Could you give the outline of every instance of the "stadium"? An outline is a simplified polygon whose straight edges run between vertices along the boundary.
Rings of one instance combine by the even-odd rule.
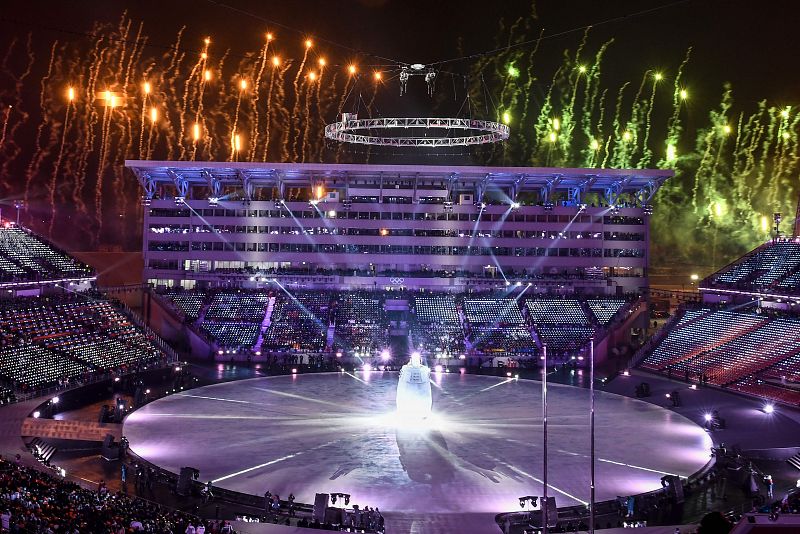
[[[624,534],[780,534],[800,531],[800,111],[792,103],[798,74],[789,68],[793,19],[734,0],[724,6],[683,1],[603,3],[459,2],[458,7],[379,0],[324,2],[127,2],[58,4],[34,1],[6,8],[0,21],[0,176],[0,533],[29,534],[300,534],[321,530],[375,534]]]
[[[698,283],[700,291],[651,291],[648,282],[649,218],[656,208],[651,199],[672,172],[644,170],[331,164],[192,163],[131,160],[125,166],[141,186],[144,210],[141,278],[127,285],[102,288],[95,270],[13,221],[2,227],[4,428],[6,452],[51,471],[51,479],[101,482],[102,490],[176,502],[173,521],[229,520],[243,532],[269,532],[320,525],[364,532],[489,532],[568,531],[638,525],[679,524],[698,516],[700,499],[721,492],[735,502],[769,503],[762,483],[769,471],[778,486],[791,484],[797,462],[791,439],[797,428],[800,321],[794,317],[800,248],[794,238],[778,237]],[[399,369],[416,357],[431,374],[433,413],[424,419],[403,419],[394,410]],[[666,321],[651,320],[667,294],[684,299]],[[740,504],[724,507],[734,516],[747,509]]]

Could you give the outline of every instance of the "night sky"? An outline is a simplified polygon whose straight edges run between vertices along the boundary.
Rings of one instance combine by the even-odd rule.
[[[340,73],[338,86],[327,77],[331,90],[346,94],[346,64],[359,64],[358,94],[366,101],[374,94],[370,71],[378,68],[387,74],[370,111],[376,116],[463,116],[466,88],[501,102],[492,110],[485,99],[470,116],[498,120],[506,109],[512,113],[512,139],[484,159],[482,155],[452,152],[447,159],[420,152],[375,155],[370,162],[405,163],[589,166],[579,153],[590,141],[582,132],[557,160],[550,159],[542,131],[533,132],[536,118],[562,113],[571,82],[555,82],[553,110],[541,109],[555,71],[567,64],[564,52],[578,49],[586,26],[592,25],[580,61],[591,65],[600,46],[614,39],[603,59],[599,86],[608,92],[603,102],[608,114],[602,136],[620,136],[626,125],[610,126],[617,91],[628,83],[622,118],[628,120],[636,106],[647,100],[648,88],[634,105],[634,90],[656,71],[665,82],[654,101],[651,159],[603,160],[609,167],[664,166],[666,125],[674,107],[670,91],[679,66],[691,46],[691,59],[679,80],[690,96],[679,104],[680,130],[675,139],[677,175],[655,201],[660,207],[654,218],[654,249],[664,251],[664,261],[698,261],[710,270],[745,252],[767,237],[761,221],[775,212],[793,213],[797,197],[797,106],[800,101],[800,69],[796,68],[796,32],[800,17],[800,7],[788,0],[757,3],[745,0],[617,0],[527,1],[316,0],[273,2],[258,0],[117,0],[66,2],[32,0],[4,5],[0,19],[0,111],[15,102],[14,113],[6,113],[9,137],[0,147],[0,195],[7,205],[23,194],[29,202],[24,223],[61,241],[66,248],[88,250],[104,244],[135,251],[140,245],[140,191],[137,183],[121,171],[121,159],[138,157],[135,140],[145,137],[137,130],[141,81],[150,59],[165,67],[180,28],[186,26],[180,48],[187,53],[182,69],[187,74],[209,35],[212,40],[208,58],[213,62],[227,54],[224,76],[227,87],[238,82],[241,64],[253,64],[269,30],[277,37],[270,51],[299,67],[305,38],[314,40],[311,62],[324,55],[330,70]],[[100,150],[102,105],[94,105],[94,144],[85,151],[86,94],[79,95],[71,128],[62,138],[66,85],[76,81],[84,93],[95,22],[104,22],[103,36],[119,23],[126,13],[134,30],[141,21],[148,44],[126,90],[134,105],[124,107],[133,130],[122,135],[117,118],[109,134],[110,160]],[[335,119],[339,94],[334,93],[303,147],[303,161],[340,161],[336,149],[322,143],[321,126]],[[407,96],[399,97],[398,63],[435,64],[439,70],[434,98],[429,97],[421,77],[411,79]],[[532,41],[510,53],[494,53],[484,70],[476,69],[479,59],[461,59],[505,46],[516,24],[516,41]],[[227,123],[217,120],[217,129],[207,135],[218,144],[197,159],[226,159]],[[225,84],[213,82],[206,97],[209,121],[218,96],[227,121],[236,102],[220,89]],[[183,134],[182,147],[190,143],[187,132],[166,131],[158,126],[152,158],[166,159],[166,140]],[[121,74],[107,63],[100,75],[98,92],[121,83]],[[756,165],[744,171],[736,168],[748,140],[757,147]],[[31,35],[34,60],[31,74],[20,85],[16,79],[26,67],[25,41]],[[277,128],[298,139],[306,122],[293,116]],[[754,120],[725,145],[718,134],[750,116]],[[517,80],[505,75],[506,61],[520,61],[520,68],[533,67]],[[47,59],[55,39],[59,46],[53,79],[46,81]],[[733,107],[717,115],[726,82],[732,86]],[[266,144],[270,160],[301,161],[278,151],[275,142]],[[286,106],[301,99],[304,89],[294,92],[288,79]],[[175,128],[195,121],[192,113],[169,119]],[[747,135],[761,131],[773,132],[770,146]],[[531,64],[529,53],[542,29],[544,37]],[[778,130],[781,109],[786,111],[789,130]],[[722,244],[706,259],[708,238]],[[65,156],[61,169],[54,163],[66,140]],[[351,151],[342,161],[357,161],[365,152]],[[523,85],[528,72],[537,76],[528,92]],[[180,97],[173,91],[169,109],[174,113]],[[40,93],[45,102],[46,118],[41,120]],[[360,101],[353,96],[343,108],[347,110]],[[477,78],[485,73],[487,81],[482,88]],[[721,154],[711,161],[702,154]],[[677,237],[692,234],[694,241]]]
[[[359,57],[353,51],[320,41],[324,39],[367,53],[409,63],[428,63],[460,57],[459,40],[463,41],[463,53],[472,54],[496,48],[501,19],[510,24],[518,18],[537,14],[529,39],[535,39],[543,27],[547,36],[621,17],[654,7],[669,6],[659,11],[598,25],[589,34],[592,44],[615,38],[604,73],[611,81],[635,79],[647,68],[675,68],[690,45],[694,50],[686,76],[694,101],[706,108],[718,99],[723,82],[732,82],[736,101],[746,108],[764,97],[779,104],[795,102],[800,91],[800,69],[796,68],[796,34],[800,20],[800,6],[789,0],[754,2],[746,0],[690,0],[685,2],[618,0],[511,1],[415,0],[300,0],[280,2],[259,0],[225,0],[221,3],[252,13],[251,17],[206,0],[139,0],[134,2],[116,0],[65,2],[34,0],[5,5],[0,20],[4,37],[33,31],[44,51],[51,39],[72,40],[83,38],[67,32],[88,32],[94,20],[116,21],[125,9],[135,21],[143,20],[152,45],[170,47],[180,26],[187,25],[185,47],[199,47],[203,36],[213,36],[215,50],[230,48],[233,54],[259,49],[265,29],[275,31],[279,48],[297,53],[304,35],[317,39],[319,52],[343,63],[355,58],[363,65],[380,60]],[[543,41],[538,58],[547,73],[560,62],[563,49],[574,49],[583,32],[579,31]],[[460,74],[468,71],[468,61],[449,64],[446,68]],[[260,21],[257,16],[293,28],[298,32]],[[402,105],[398,98],[383,105]]]

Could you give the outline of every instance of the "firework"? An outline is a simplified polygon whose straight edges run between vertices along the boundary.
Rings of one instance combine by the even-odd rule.
[[[121,161],[130,157],[187,160],[312,161],[323,158],[322,130],[326,121],[342,112],[351,95],[367,90],[366,114],[371,114],[380,91],[397,92],[390,72],[371,69],[359,76],[357,66],[334,67],[343,58],[313,56],[313,43],[297,42],[279,56],[270,37],[251,52],[211,54],[211,39],[203,40],[199,50],[184,50],[182,27],[170,49],[153,57],[144,26],[124,16],[114,24],[94,24],[91,40],[50,44],[40,59],[33,56],[32,38],[7,40],[0,92],[6,105],[0,112],[0,174],[5,195],[43,204],[45,232],[55,228],[73,228],[76,235],[92,237],[81,246],[109,243],[137,225],[130,215],[140,213],[137,183],[123,174]],[[484,164],[620,168],[653,166],[676,169],[676,176],[661,187],[652,221],[654,263],[663,249],[678,261],[702,255],[704,240],[717,242],[709,261],[717,264],[755,245],[769,235],[761,222],[776,212],[793,213],[797,193],[799,108],[762,102],[750,109],[735,105],[733,89],[725,86],[718,106],[711,110],[696,109],[688,79],[690,51],[655,70],[642,66],[633,80],[610,83],[602,77],[603,66],[615,52],[613,40],[596,43],[586,31],[549,71],[541,67],[539,41],[530,18],[502,25],[494,40],[500,53],[479,58],[469,67],[467,113],[509,123],[513,133],[508,142],[474,156]],[[690,105],[695,119],[708,116],[697,131],[686,131],[685,114]],[[41,88],[39,106],[29,111],[21,95]],[[348,149],[340,145],[327,156],[338,161]],[[63,90],[72,85],[76,99],[65,101]],[[431,116],[442,99],[432,99]],[[529,41],[531,46],[502,48]],[[363,162],[370,154],[350,156]],[[679,235],[694,235],[696,240],[679,239]],[[75,224],[58,225],[72,216]],[[9,177],[24,177],[15,184]]]

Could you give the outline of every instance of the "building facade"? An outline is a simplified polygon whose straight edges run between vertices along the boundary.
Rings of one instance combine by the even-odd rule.
[[[126,166],[132,170],[143,187],[145,280],[158,285],[192,287],[199,284],[256,287],[277,278],[291,284],[342,287],[421,287],[457,291],[530,283],[536,291],[614,294],[636,292],[647,286],[650,202],[660,186],[672,171],[386,165],[127,161]]]

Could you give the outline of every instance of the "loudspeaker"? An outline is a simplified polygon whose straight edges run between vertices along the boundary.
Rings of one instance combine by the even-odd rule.
[[[530,512],[530,521],[532,526],[540,528],[543,526],[543,517],[544,515],[543,510],[546,504],[547,514],[547,518],[548,528],[555,528],[558,522],[558,510],[556,504],[555,497],[548,497],[546,501],[542,498],[540,498],[540,505],[543,509]]]
[[[312,519],[317,520],[321,523],[324,523],[325,515],[326,510],[329,504],[330,495],[326,493],[317,493],[315,497],[312,515]]]
[[[191,495],[192,483],[199,478],[199,470],[191,467],[181,467],[176,489],[176,493],[181,496],[187,496]]]
[[[112,434],[107,434],[104,439],[103,443],[101,447],[101,457],[108,461],[117,461],[120,457],[120,450],[118,446],[114,444],[114,439]]]
[[[677,504],[684,502],[684,496],[683,487],[680,478],[671,474],[666,476],[662,477],[662,484],[665,483],[667,484],[667,494],[673,498]]]
[[[340,508],[332,507],[327,507],[325,514],[325,522],[333,524],[343,524],[346,513],[344,509]]]

